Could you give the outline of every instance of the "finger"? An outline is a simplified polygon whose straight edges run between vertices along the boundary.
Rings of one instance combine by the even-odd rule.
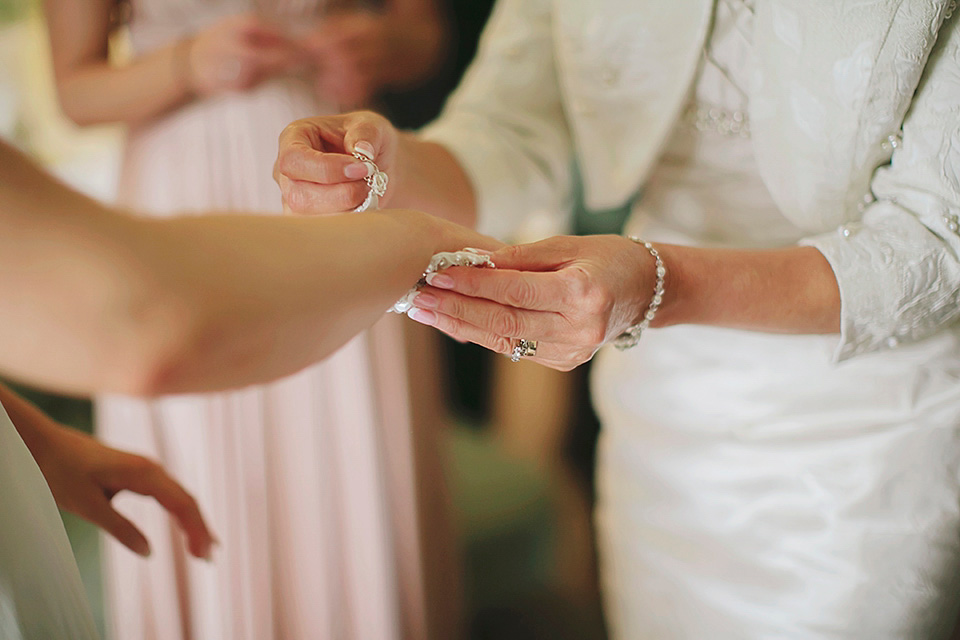
[[[124,483],[124,488],[139,494],[154,498],[176,521],[186,536],[190,553],[198,558],[209,559],[214,541],[214,537],[207,524],[194,497],[172,478],[167,473],[161,466],[152,463],[145,469],[131,469]]]
[[[105,498],[93,508],[90,514],[90,521],[99,526],[125,546],[138,555],[148,557],[151,552],[149,542],[142,532],[131,522],[113,508]]]
[[[494,269],[478,269],[470,267],[452,267],[441,272],[427,276],[427,282],[434,287],[453,291],[471,297],[485,298],[508,306],[524,309],[546,311],[565,311],[569,290],[564,276],[558,272],[525,272],[501,269],[494,256],[500,252],[495,252],[491,257],[498,268]]]
[[[349,117],[344,138],[344,147],[351,152],[358,152],[368,157],[375,162],[383,151],[384,142],[381,121],[375,118],[369,112],[360,112]]]
[[[408,314],[411,319],[425,325],[434,327],[454,339],[474,343],[505,356],[511,356],[517,343],[517,338],[501,336],[453,317],[431,311],[415,310]],[[592,352],[584,356],[582,350],[560,345],[540,342],[537,347],[537,355],[523,358],[563,371],[568,371],[588,360]]]
[[[577,249],[576,238],[567,236],[557,236],[533,243],[503,247],[491,257],[499,268],[512,270],[531,271],[546,271],[560,269],[575,258]]]
[[[359,181],[371,174],[371,166],[349,155],[338,153],[329,153],[318,151],[302,141],[291,141],[285,145],[281,142],[281,150],[276,163],[276,172],[289,178],[289,179],[327,185]]]
[[[485,299],[466,296],[450,291],[446,291],[427,286],[413,300],[414,306],[421,309],[430,310],[464,321],[474,326],[483,328],[494,334],[504,336],[522,336],[526,338],[568,344],[578,344],[582,339],[578,331],[564,315],[555,312],[526,310],[502,305]]]
[[[281,185],[285,208],[293,213],[303,215],[347,212],[356,209],[367,197],[369,187],[362,181],[344,183],[332,185],[319,185],[308,182],[291,180]]]

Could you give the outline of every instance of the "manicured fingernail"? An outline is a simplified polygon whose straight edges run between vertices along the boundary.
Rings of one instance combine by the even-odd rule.
[[[437,318],[436,313],[430,311],[413,307],[407,314],[409,318],[417,322],[425,325],[432,326],[436,324]]]
[[[372,174],[372,165],[365,162],[356,162],[348,165],[344,168],[344,175],[350,179],[355,180],[367,177]]]
[[[431,273],[426,276],[426,282],[430,285],[442,289],[452,289],[454,286],[454,280],[448,275],[437,273]]]
[[[416,307],[427,309],[434,309],[438,307],[439,299],[434,295],[427,293],[420,293],[414,298],[413,302]]]
[[[354,152],[358,153],[364,156],[369,160],[373,161],[375,158],[375,152],[373,147],[371,143],[364,141],[358,141],[354,146]]]
[[[135,551],[140,556],[145,558],[150,557],[152,551],[148,542],[144,540],[137,543]]]

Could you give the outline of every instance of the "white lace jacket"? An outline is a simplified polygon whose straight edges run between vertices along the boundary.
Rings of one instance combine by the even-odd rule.
[[[811,235],[803,242],[817,247],[834,266],[842,297],[842,332],[839,359],[924,338],[958,320],[960,289],[960,25],[949,0],[756,0],[754,54],[758,70],[750,94],[752,138],[762,175],[782,213]],[[463,164],[478,193],[481,223],[488,232],[503,235],[526,210],[561,207],[569,191],[571,152],[578,155],[588,204],[597,208],[622,204],[637,193],[680,113],[695,72],[715,2],[707,0],[500,0],[482,41],[480,54],[439,120],[423,133],[448,147]]]

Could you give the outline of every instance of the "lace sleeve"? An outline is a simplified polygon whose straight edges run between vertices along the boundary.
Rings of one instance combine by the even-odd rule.
[[[540,210],[556,213],[564,212],[571,179],[571,141],[561,102],[560,88],[555,67],[551,4],[548,0],[499,0],[483,35],[477,57],[438,120],[422,132],[423,138],[442,144],[458,159],[473,184],[478,201],[478,229],[490,235],[504,239],[514,232],[526,214]]]
[[[894,136],[886,143],[895,146],[890,164],[876,170],[861,220],[830,233],[806,239],[803,244],[814,246],[826,256],[836,274],[842,299],[842,334],[836,357],[839,361],[864,353],[921,340],[960,320],[960,238],[957,219],[960,214],[960,25],[956,15],[944,23],[903,126],[902,136]]]

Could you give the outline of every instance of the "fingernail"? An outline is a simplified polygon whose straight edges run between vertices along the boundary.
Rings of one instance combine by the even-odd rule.
[[[426,282],[430,285],[442,289],[452,289],[454,286],[454,280],[448,275],[437,273],[431,273],[426,276]]]
[[[427,293],[420,293],[414,298],[413,302],[416,307],[427,309],[434,309],[438,307],[439,299],[434,295]]]
[[[150,546],[148,542],[144,540],[138,543],[135,550],[138,555],[145,558],[150,557],[152,551]]]
[[[371,166],[369,163],[363,162],[356,162],[346,166],[344,169],[344,175],[350,179],[355,180],[367,177],[372,174]]]
[[[354,146],[354,152],[358,153],[364,156],[369,160],[373,161],[375,158],[375,152],[373,147],[371,143],[364,141],[358,141]]]
[[[436,324],[437,318],[436,314],[431,311],[420,309],[413,307],[407,314],[409,318],[417,322],[428,326],[432,326]]]

